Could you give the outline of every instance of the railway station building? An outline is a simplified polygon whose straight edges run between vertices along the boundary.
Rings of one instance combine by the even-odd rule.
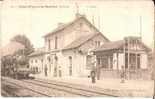
[[[103,78],[101,77],[108,78],[120,78],[121,73],[123,69],[125,70],[126,78],[127,79],[151,79],[151,67],[148,65],[149,63],[148,57],[149,59],[148,53],[152,50],[146,46],[141,40],[139,37],[126,37],[122,40],[110,42],[104,44],[98,48],[94,50],[95,56],[96,54],[97,64],[97,71],[99,78]]]
[[[106,42],[110,42],[109,41],[93,24],[87,20],[86,16],[81,14],[77,13],[74,20],[68,23],[59,23],[57,28],[44,36],[45,46],[44,53],[40,54],[40,53],[35,52],[30,55],[30,67],[37,66],[35,67],[42,68],[42,69],[40,73],[44,74],[45,67],[46,69],[47,67],[48,76],[55,77],[67,76],[86,77],[90,74],[90,72],[92,64],[93,56],[91,55],[91,51],[100,46]],[[32,60],[36,60],[37,59],[40,61],[37,65],[34,61],[33,63]]]
[[[74,20],[68,23],[59,23],[56,29],[55,29],[51,32],[45,35],[44,36],[45,46],[44,44],[44,49],[40,50],[36,50],[35,52],[30,55],[29,54],[30,59],[29,64],[30,62],[30,68],[43,75],[45,75],[45,71],[47,67],[47,76],[56,77],[69,76],[82,77],[86,77],[90,76],[90,72],[93,66],[96,68],[98,78],[120,78],[121,73],[123,69],[121,68],[124,68],[126,72],[126,78],[129,79],[149,79],[151,78],[151,74],[150,70],[148,53],[150,52],[150,50],[142,41],[139,37],[126,37],[122,40],[116,41],[111,41],[103,35],[105,33],[101,33],[92,23],[87,20],[86,16],[81,14],[77,13]]]
[[[29,55],[29,67],[31,70],[32,72],[33,70],[33,73],[37,74],[45,72],[44,71],[44,63],[45,51],[44,50],[46,49],[42,48],[38,48],[36,49],[35,49],[33,53]]]

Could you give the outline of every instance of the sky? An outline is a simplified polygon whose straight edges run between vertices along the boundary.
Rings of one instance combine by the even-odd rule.
[[[44,47],[44,40],[43,36],[50,32],[57,27],[57,24],[61,22],[62,23],[66,23],[72,21],[75,17],[76,12],[79,11],[79,13],[84,14],[85,14],[87,19],[88,19],[91,23],[94,16],[94,24],[106,37],[112,41],[123,39],[123,37],[128,36],[140,36],[140,31],[141,33],[143,42],[148,45],[148,46],[153,47],[153,42],[154,20],[154,15],[153,2],[150,0],[107,0],[109,1],[103,0],[48,0],[6,0],[1,3],[1,30],[0,39],[2,46],[3,46],[9,42],[11,38],[18,34],[23,34],[27,36],[30,40],[34,47],[35,48]]]

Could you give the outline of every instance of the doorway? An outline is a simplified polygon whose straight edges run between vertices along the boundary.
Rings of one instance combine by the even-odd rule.
[[[72,58],[73,57],[69,56],[69,76],[72,76]]]
[[[54,60],[55,58],[54,65],[54,77],[57,77],[57,70],[58,58],[56,55],[55,57]]]

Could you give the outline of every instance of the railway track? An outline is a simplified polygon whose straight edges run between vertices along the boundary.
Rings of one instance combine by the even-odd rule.
[[[14,96],[16,97],[20,97],[22,96],[26,97],[24,96],[30,97],[35,94],[35,96],[46,97],[50,97],[50,95],[42,93],[39,91],[32,89],[34,88],[29,88],[25,86],[21,85],[11,81],[5,80],[3,78],[3,82],[5,82],[5,84],[10,85],[16,87],[18,87],[18,89],[22,89],[26,90],[30,93],[32,94],[30,95],[22,95],[21,93],[15,92],[14,91]]]
[[[56,90],[66,92],[72,94],[74,94],[80,96],[87,97],[91,97],[92,95],[91,96],[88,92],[82,93],[84,92],[78,92],[74,89],[68,88],[69,87],[64,87],[52,84],[43,83],[39,81],[40,82],[36,81],[25,81],[25,82],[34,84],[40,86],[53,89]],[[46,85],[45,86],[45,84],[46,84]]]
[[[103,96],[103,97],[107,96],[112,97],[118,97],[118,96],[110,94],[107,94],[103,92],[93,90],[89,89],[82,88],[74,86],[72,86],[64,84],[61,83],[61,84],[54,81],[49,82],[39,79],[36,79],[32,80],[23,80],[29,83],[31,83],[41,86],[50,88],[58,90],[63,91],[74,94],[86,97],[95,97],[93,96],[99,97]]]
[[[11,83],[17,86],[21,86],[20,87],[31,91],[35,93],[40,94],[40,96],[51,97],[53,97],[53,93],[58,94],[54,96],[59,97],[64,96],[62,97],[69,96],[73,96],[80,97],[78,96],[87,97],[106,97],[104,96],[113,97],[117,97],[117,96],[109,94],[107,94],[103,92],[93,90],[85,88],[81,88],[76,86],[72,86],[61,83],[60,83],[53,81],[47,82],[46,80],[44,81],[40,79],[26,80],[19,80],[21,81],[17,80],[11,79],[12,80],[11,82],[9,81],[10,77],[8,80],[3,78],[2,76],[3,79],[9,83]],[[63,92],[63,96],[62,94]],[[24,85],[26,86],[23,86]]]
[[[103,90],[99,89],[97,89],[89,88],[85,86],[81,86],[76,84],[72,84],[63,82],[52,80],[47,81],[42,79],[35,79],[35,81],[42,82],[43,83],[50,84],[63,87],[67,88],[71,88],[76,90],[88,92],[92,94],[95,94],[99,96],[103,96],[116,97],[120,97],[118,95],[110,94],[108,93],[110,92],[106,93],[105,90],[101,89]]]
[[[5,82],[10,83],[19,87],[19,86],[23,89],[28,89],[26,90],[32,91],[39,94],[39,98],[40,96],[43,97],[77,97],[82,96],[82,94],[74,93],[67,91],[69,92],[61,90],[57,88],[52,87],[48,87],[44,85],[46,84],[42,85],[40,85],[29,81],[33,81],[31,80],[17,80],[10,78],[2,77],[2,81]],[[85,95],[85,97],[89,97],[87,96]],[[32,95],[31,95],[32,97],[34,96]],[[37,96],[38,98],[38,95]]]

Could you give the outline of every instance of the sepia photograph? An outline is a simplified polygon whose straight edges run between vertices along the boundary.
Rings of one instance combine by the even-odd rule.
[[[0,44],[1,88],[1,97],[77,97],[120,97],[118,98],[127,97],[134,97],[153,98],[155,89],[154,84],[155,75],[154,71],[155,69],[154,36],[155,38],[154,29],[155,25],[154,8],[154,2],[151,0],[1,0],[0,3]]]

